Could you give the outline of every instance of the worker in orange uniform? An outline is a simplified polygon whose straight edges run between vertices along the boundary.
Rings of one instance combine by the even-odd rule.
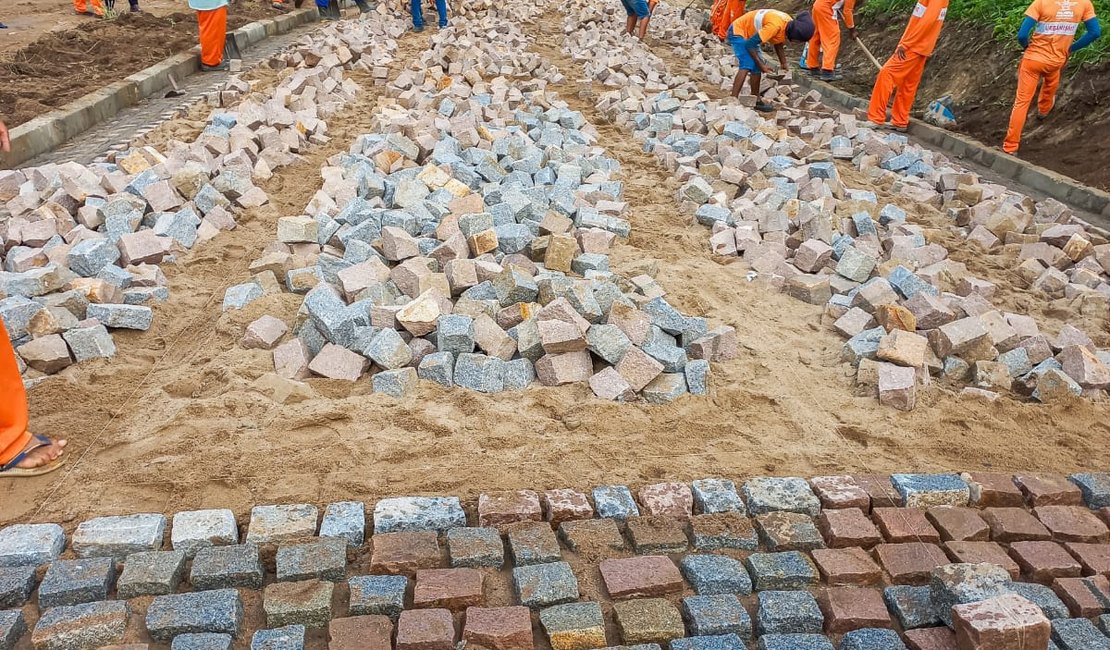
[[[772,44],[782,70],[787,70],[788,66],[785,55],[784,43],[788,40],[798,42],[806,42],[812,38],[815,28],[809,12],[803,11],[795,18],[784,12],[770,9],[749,11],[733,22],[728,31],[728,40],[738,61],[738,71],[732,84],[732,97],[738,97],[745,79],[750,75],[750,93],[756,97],[755,109],[764,112],[771,112],[774,108],[760,97],[760,87],[762,74],[771,70],[764,62],[760,53],[760,45]]]
[[[746,5],[746,0],[716,0],[711,10],[710,21],[712,33],[718,37],[722,41],[726,39],[729,26],[737,19],[745,13]]]
[[[868,118],[873,124],[885,126],[887,108],[891,95],[895,94],[892,111],[891,128],[904,132],[908,127],[910,113],[927,59],[932,55],[946,16],[948,0],[918,0],[913,10],[911,17],[894,53],[883,66],[876,79],[869,105]]]
[[[841,43],[839,18],[842,16],[851,39],[856,38],[856,28],[853,14],[856,0],[816,0],[813,6],[812,14],[815,25],[815,34],[809,42],[805,66],[813,74],[823,81],[836,81],[842,77],[836,71],[836,61]]]
[[[1004,152],[1013,154],[1018,150],[1027,114],[1040,82],[1041,90],[1038,100],[1038,116],[1044,119],[1052,109],[1061,75],[1071,53],[1086,47],[1101,36],[1101,28],[1090,0],[1034,0],[1027,10],[1017,37],[1025,52],[1019,67],[1017,93],[1003,147]],[[1074,41],[1080,22],[1085,26],[1087,32],[1079,39]]]
[[[189,7],[197,12],[199,32],[201,71],[220,71],[229,69],[229,63],[224,57],[227,22],[228,0],[188,0]]]
[[[45,437],[33,435],[27,430],[28,414],[26,395],[14,352],[4,322],[0,318],[0,479],[29,477],[48,473],[60,468],[63,462],[61,458],[67,443],[63,440],[55,441]],[[0,149],[7,151],[6,131],[0,121],[0,130],[4,135],[0,140]]]
[[[74,0],[74,9],[76,14],[100,17],[104,16],[104,8],[101,0]]]

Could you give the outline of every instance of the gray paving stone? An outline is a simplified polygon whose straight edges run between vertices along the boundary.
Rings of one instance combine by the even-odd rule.
[[[453,372],[453,380],[456,385],[483,393],[496,393],[504,390],[504,367],[505,363],[502,359],[481,354],[473,353],[465,353],[457,355]]]
[[[681,565],[683,576],[699,595],[724,594],[732,594],[749,595],[752,590],[752,582],[741,561],[723,555],[703,554],[692,554],[682,558]]]
[[[365,506],[364,502],[336,502],[327,505],[320,527],[319,534],[320,538],[328,537],[343,538],[351,548],[361,548],[365,542],[365,531],[366,527]]]
[[[813,595],[805,591],[762,591],[757,594],[757,615],[756,619],[757,629],[760,634],[820,634],[823,628],[824,617]]]
[[[20,567],[0,567],[0,610],[21,607],[28,601],[36,583],[36,567],[28,565]]]
[[[237,524],[233,513],[227,509],[215,509],[213,510],[185,511],[176,513],[172,519],[171,544],[173,549],[184,551],[189,559],[194,557],[199,549],[212,546],[233,545],[238,543],[239,539]]]
[[[137,552],[162,550],[166,526],[166,517],[160,514],[138,514],[134,515],[101,517],[80,523],[73,534],[71,546],[77,557],[111,557],[121,562],[126,556]]]
[[[372,387],[374,392],[384,394],[398,399],[410,394],[415,390],[418,379],[416,368],[407,367],[394,370],[385,370],[372,375]]]
[[[907,650],[906,646],[902,641],[897,632],[891,629],[875,628],[863,628],[847,632],[840,641],[840,650]]]
[[[207,633],[195,633],[193,634],[185,634],[175,637],[171,645],[171,650],[231,650],[233,638],[230,634]]]
[[[708,379],[710,367],[708,360],[697,359],[688,361],[683,370],[685,377],[688,392],[693,395],[700,396],[708,395]]]
[[[1069,479],[1080,488],[1086,505],[1092,509],[1097,509],[1110,506],[1110,473],[1079,473],[1070,475]]]
[[[421,360],[417,369],[418,378],[434,382],[446,386],[453,386],[453,374],[455,362],[454,355],[449,352],[435,352],[424,356]]]
[[[691,519],[692,538],[696,549],[702,551],[710,551],[728,549],[736,549],[754,551],[758,549],[758,539],[756,531],[748,519],[741,514],[725,512],[705,515],[694,515]]]
[[[756,645],[756,650],[835,650],[831,641],[821,634],[771,634],[760,637]]]
[[[969,486],[956,474],[891,474],[891,482],[902,498],[902,506],[926,508],[936,506],[967,506],[970,495]]]
[[[252,638],[250,650],[303,650],[305,642],[305,627],[300,625],[294,625],[285,627],[256,631]]]
[[[335,582],[343,580],[346,574],[346,563],[347,543],[345,539],[329,538],[309,543],[279,547],[276,556],[276,576],[278,581],[299,581],[313,578]]]
[[[241,628],[243,616],[243,605],[238,591],[234,589],[221,589],[217,590],[155,596],[147,610],[145,624],[152,638],[161,641],[168,641],[182,634],[216,633],[238,636]]]
[[[942,623],[932,599],[930,586],[919,586],[897,585],[885,588],[883,592],[883,597],[888,609],[904,629],[912,629],[937,626]]]
[[[1090,620],[1079,618],[1054,619],[1051,623],[1052,628],[1051,635],[1053,640],[1061,650],[1110,650],[1110,639],[1103,635]]]
[[[670,644],[671,650],[746,650],[746,646],[736,634],[726,633],[728,634],[692,636],[672,640]]]
[[[45,611],[36,624],[31,636],[32,642],[37,650],[83,650],[87,648],[97,648],[121,641],[126,631],[129,609],[126,601],[101,601],[70,606],[55,607]]]
[[[334,587],[333,582],[313,579],[301,581],[272,583],[266,587],[263,594],[263,608],[268,626],[277,627],[293,625],[301,625],[307,628],[315,628],[326,627],[331,619],[331,604]]]
[[[504,546],[501,536],[497,529],[484,527],[451,528],[447,532],[448,551],[452,567],[483,568],[481,567],[498,568],[503,566],[505,557]]]
[[[466,526],[466,517],[458,497],[394,497],[380,500],[374,507],[374,534],[408,531],[446,530],[452,528]]]
[[[232,587],[241,587],[253,589],[261,589],[264,575],[257,544],[244,544],[243,545],[210,547],[201,549],[194,558],[191,569],[190,582],[196,590],[222,589]]]
[[[544,564],[561,561],[562,557],[557,537],[551,527],[546,523],[537,523],[530,525],[525,525],[511,529],[507,535],[509,548],[516,567],[537,564]]]
[[[316,534],[318,515],[316,506],[303,504],[279,505],[255,506],[251,512],[251,518],[245,542],[263,544],[302,539],[312,537]]]
[[[396,618],[404,608],[405,598],[409,583],[409,579],[404,576],[374,576],[353,576],[348,581],[350,592],[350,615],[356,616],[369,615],[384,615]]]
[[[513,569],[513,580],[514,590],[522,605],[532,608],[538,608],[575,601],[579,596],[579,589],[577,579],[567,562],[554,562],[554,563],[517,567]]]
[[[18,641],[25,635],[27,629],[25,620],[21,610],[7,610],[5,611],[0,611],[0,650],[14,650]]]
[[[54,524],[16,524],[0,530],[0,566],[8,567],[32,565],[37,566],[50,563],[60,556],[65,547],[65,534],[61,526]]]
[[[539,618],[541,625],[547,634],[554,647],[571,647],[573,645],[605,638],[604,630],[605,622],[600,604],[596,602],[576,602],[551,606],[540,610]]]
[[[1052,620],[1068,618],[1069,614],[1068,608],[1050,587],[1036,583],[1012,582],[1009,590],[1025,598],[1039,607],[1046,618]]]
[[[1000,566],[985,563],[979,564],[958,563],[938,567],[932,571],[930,583],[931,600],[942,621],[947,625],[953,628],[952,606],[989,599],[1009,592],[1011,583],[1010,574]]]
[[[97,358],[109,358],[115,355],[116,349],[112,336],[103,325],[98,324],[93,326],[73,328],[62,332],[62,336],[77,362],[85,361]]]
[[[696,635],[717,635],[731,633],[746,641],[752,638],[752,620],[736,596],[731,594],[715,594],[713,595],[701,595],[685,597],[682,601],[682,608],[689,632]]]
[[[795,512],[815,517],[820,513],[820,501],[813,493],[806,479],[794,477],[760,477],[749,480],[742,488],[743,496],[752,515],[757,515],[775,511]]]
[[[502,362],[502,370],[503,386],[504,390],[523,390],[533,383],[536,378],[535,368],[532,362],[524,358]]]
[[[153,312],[150,307],[135,305],[109,304],[94,304],[89,305],[87,311],[87,318],[94,318],[106,327],[114,329],[128,329],[144,331],[149,329],[153,320]]]
[[[39,587],[38,596],[40,609],[106,600],[116,580],[115,560],[108,558],[87,558],[72,560],[55,560],[49,567]]]
[[[752,553],[743,562],[751,577],[754,589],[758,591],[769,590],[804,589],[817,584],[819,576],[816,568],[805,555],[797,551],[789,551],[778,553]]]
[[[621,520],[639,516],[640,512],[628,487],[620,485],[604,486],[594,488],[592,492],[596,511],[598,516],[604,518],[611,518]]]
[[[185,571],[186,556],[184,551],[160,551],[136,553],[128,556],[124,564],[123,570],[117,582],[118,598],[127,599],[145,595],[163,595],[175,592],[183,579]]]
[[[475,348],[474,329],[474,321],[472,317],[460,314],[445,314],[438,317],[437,324],[436,340],[438,351],[443,352],[450,352],[455,354],[468,353],[473,353]]]

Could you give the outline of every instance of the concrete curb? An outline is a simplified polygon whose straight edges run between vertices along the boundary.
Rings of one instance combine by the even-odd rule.
[[[133,105],[171,86],[170,76],[179,81],[199,71],[199,46],[195,46],[125,78],[86,95],[55,110],[37,117],[12,129],[10,133],[12,152],[0,155],[0,169],[12,169],[23,163],[51,150]],[[297,27],[317,20],[319,15],[315,7],[306,7],[268,19],[264,19],[246,25],[230,33],[241,51],[269,37],[290,32]]]
[[[1110,227],[1110,193],[1084,185],[1074,179],[1003,153],[969,137],[940,128],[916,119],[911,119],[908,133],[919,140],[964,159],[970,160],[998,174],[1078,209],[1100,216],[1106,220],[1096,225]],[[808,89],[816,90],[827,100],[842,107],[867,109],[867,101],[823,82],[795,73],[792,78],[794,82]]]

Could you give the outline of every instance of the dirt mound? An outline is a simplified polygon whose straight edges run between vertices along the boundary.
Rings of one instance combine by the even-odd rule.
[[[178,12],[163,16],[124,13],[112,20],[96,20],[68,30],[49,32],[0,61],[0,112],[9,127],[13,127],[150,66],[169,56],[189,49],[197,44],[197,22],[194,14]],[[235,29],[263,17],[274,16],[277,12],[262,3],[246,2],[232,6],[227,28]]]

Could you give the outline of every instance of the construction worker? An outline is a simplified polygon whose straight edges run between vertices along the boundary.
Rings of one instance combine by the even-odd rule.
[[[745,13],[746,5],[746,0],[716,0],[711,9],[710,21],[712,33],[718,37],[722,41],[727,38],[728,28],[734,21]]]
[[[25,391],[13,349],[2,319],[0,319],[0,478],[26,477],[46,474],[62,466],[61,457],[67,444],[65,440],[52,440],[43,436],[32,435],[27,429],[29,418]],[[7,152],[7,131],[0,122],[0,148]]]
[[[627,15],[626,32],[630,35],[634,34],[639,23],[639,32],[638,36],[641,41],[645,38],[652,14],[659,0],[621,0]]]
[[[733,22],[728,31],[728,40],[738,60],[739,67],[732,86],[732,97],[738,97],[746,77],[751,76],[750,86],[751,94],[756,97],[755,109],[764,112],[771,112],[774,108],[760,97],[760,85],[763,73],[772,71],[764,62],[760,53],[760,46],[765,43],[773,45],[782,70],[788,69],[784,46],[785,41],[806,42],[814,36],[814,24],[808,11],[802,11],[795,19],[783,11],[764,9],[747,12]]]
[[[224,57],[227,21],[228,0],[188,0],[189,7],[197,12],[202,71],[219,71],[228,70],[230,64]]]
[[[902,132],[907,131],[910,113],[927,59],[933,54],[946,14],[949,0],[918,0],[905,30],[894,53],[882,67],[876,79],[869,105],[868,119],[876,125],[885,126],[887,106],[893,93],[894,99],[890,128]]]
[[[411,7],[415,32],[423,32],[425,23],[423,18],[422,0],[411,0]],[[435,4],[438,17],[438,25],[441,30],[448,26],[448,12],[446,0],[435,0]]]
[[[74,0],[74,9],[76,14],[89,16],[102,17],[104,14],[104,8],[101,0]]]
[[[1041,91],[1038,100],[1038,116],[1044,118],[1051,111],[1062,72],[1071,53],[1086,47],[1101,36],[1101,27],[1090,0],[1034,0],[1027,10],[1017,37],[1025,52],[1019,67],[1016,97],[1003,147],[1004,152],[1013,154],[1018,150],[1028,111],[1040,81]],[[1074,40],[1080,22],[1085,26],[1086,32],[1079,40]]]
[[[10,138],[8,130],[4,122],[0,120],[0,152],[10,152]]]
[[[836,71],[836,61],[841,43],[839,19],[842,15],[850,38],[857,38],[853,12],[856,0],[816,0],[813,6],[812,14],[815,25],[815,33],[808,45],[805,67],[813,74],[823,81],[836,81],[842,76]]]

